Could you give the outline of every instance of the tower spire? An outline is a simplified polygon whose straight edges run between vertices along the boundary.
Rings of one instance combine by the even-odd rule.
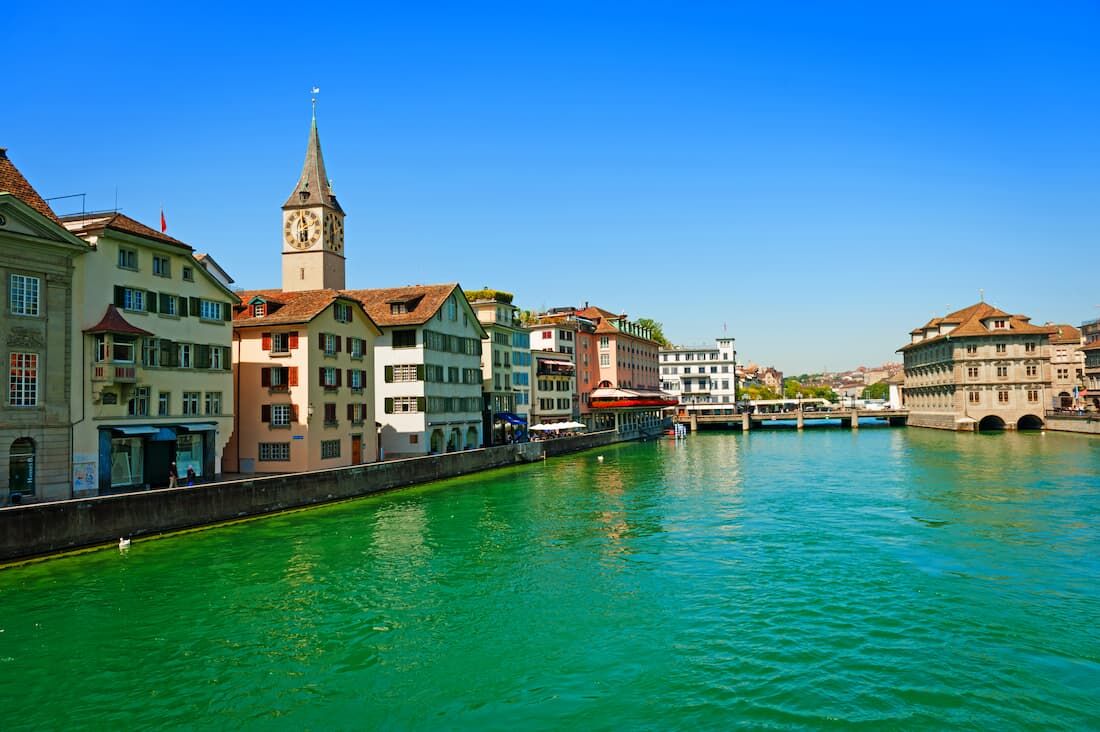
[[[313,87],[311,126],[304,163],[298,183],[284,205],[285,208],[323,205],[342,213],[344,213],[333,192],[326,172],[317,128],[316,113],[316,95],[319,91],[318,87]]]

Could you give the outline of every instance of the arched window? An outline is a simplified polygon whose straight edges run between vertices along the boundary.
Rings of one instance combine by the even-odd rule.
[[[448,318],[452,321],[457,321],[457,302],[455,297],[453,294],[448,298],[447,305],[447,310]]]
[[[20,438],[13,442],[10,449],[9,468],[9,490],[11,494],[34,495],[35,467],[35,443],[30,438]]]

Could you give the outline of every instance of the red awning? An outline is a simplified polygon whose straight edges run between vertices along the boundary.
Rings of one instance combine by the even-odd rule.
[[[98,324],[84,331],[85,333],[92,334],[106,333],[141,336],[152,336],[152,333],[132,325],[120,314],[113,304],[108,306],[104,315]]]

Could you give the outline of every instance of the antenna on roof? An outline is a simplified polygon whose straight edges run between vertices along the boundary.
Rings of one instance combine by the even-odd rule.
[[[980,302],[984,303],[984,289],[979,289],[980,301]]]

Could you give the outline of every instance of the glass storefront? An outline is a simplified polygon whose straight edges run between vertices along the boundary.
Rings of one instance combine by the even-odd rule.
[[[135,485],[143,483],[144,469],[144,459],[143,440],[139,437],[128,437],[111,439],[111,487]]]

